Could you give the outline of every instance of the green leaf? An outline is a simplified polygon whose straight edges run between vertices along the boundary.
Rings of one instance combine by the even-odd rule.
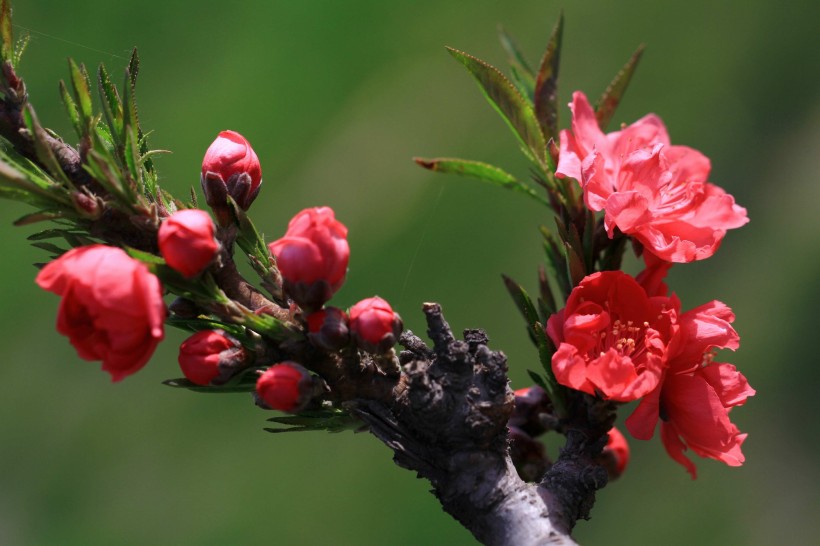
[[[544,322],[552,314],[556,312],[557,308],[555,300],[549,282],[546,271],[543,265],[539,265],[538,271],[539,287],[540,296],[538,300],[538,306],[541,313],[541,317]]]
[[[63,184],[66,188],[75,189],[73,183],[66,174],[46,139],[46,132],[40,124],[33,107],[28,103],[23,113],[24,121],[33,138],[36,156],[41,163],[47,170],[51,176]]]
[[[59,82],[60,93],[68,115],[73,127],[79,138],[84,137],[84,131],[77,105],[71,96],[63,80]]]
[[[69,59],[70,79],[77,103],[79,107],[78,111],[85,126],[92,127],[93,113],[90,80],[83,64],[78,66],[73,59]]]
[[[12,61],[12,67],[14,54],[13,41],[13,36],[12,19],[11,6],[9,0],[3,0],[0,4],[0,36],[3,40],[0,44],[0,55],[3,61]]]
[[[163,385],[176,388],[186,389],[195,392],[213,394],[228,394],[253,392],[255,389],[255,382],[252,383],[240,384],[233,386],[204,386],[198,385],[184,378],[172,379],[162,381]]]
[[[22,56],[30,42],[31,37],[30,33],[24,33],[18,40],[14,47],[14,52],[12,62],[13,67],[19,66]]]
[[[116,88],[111,81],[109,76],[103,64],[100,64],[98,70],[98,83],[100,96],[102,100],[103,110],[110,130],[113,135],[120,135],[122,131],[123,119],[123,112],[122,103]]]
[[[422,167],[432,171],[469,177],[486,182],[527,195],[542,204],[549,206],[549,202],[533,188],[526,184],[517,180],[514,176],[493,165],[477,161],[454,158],[440,158],[428,159],[415,157],[414,161]]]
[[[48,252],[50,252],[56,256],[60,256],[66,252],[67,250],[59,247],[51,243],[45,242],[37,242],[32,244],[32,246],[45,250]]]
[[[534,112],[528,101],[524,99],[512,83],[497,69],[491,65],[468,54],[449,47],[449,52],[460,62],[464,65],[477,81],[482,92],[490,103],[502,117],[513,131],[530,157],[543,167],[546,160],[546,141],[542,133]]]
[[[19,218],[12,223],[16,226],[22,226],[44,221],[49,221],[61,218],[65,218],[66,214],[62,211],[46,210],[36,212],[27,214]],[[37,244],[33,245],[37,247]]]
[[[555,348],[551,340],[547,335],[544,326],[538,321],[534,326],[534,331],[539,354],[539,358],[545,373],[545,379],[543,387],[547,392],[549,397],[552,402],[558,417],[566,416],[566,405],[564,399],[564,390],[555,377],[552,368],[551,358],[555,352]]]
[[[165,264],[165,260],[161,257],[154,254],[131,247],[127,246],[122,248],[129,256],[137,260],[146,264],[161,265]]]
[[[519,89],[525,97],[531,99],[534,93],[535,85],[535,75],[512,37],[499,25],[498,29],[500,42],[507,54],[513,78],[516,82]]]
[[[537,385],[542,388],[546,391],[547,390],[547,386],[544,378],[537,373],[533,371],[528,369],[527,372],[532,381]]]
[[[340,409],[322,409],[324,410],[308,411],[295,415],[272,417],[267,421],[283,425],[288,428],[265,428],[264,430],[272,433],[295,432],[324,430],[333,433],[338,433],[347,430],[360,430],[364,424],[361,420],[345,411]]]
[[[506,275],[502,275],[504,283],[514,302],[524,318],[528,325],[532,326],[540,320],[536,309],[526,291],[517,283]]]
[[[562,12],[550,37],[547,48],[541,62],[536,79],[534,94],[534,103],[535,113],[545,140],[557,137],[558,112],[557,93],[557,82],[559,71],[561,47],[564,18]]]
[[[633,54],[629,60],[614,78],[596,104],[596,118],[601,129],[605,130],[612,118],[617,108],[620,103],[624,93],[642,56],[645,47],[642,43]]]

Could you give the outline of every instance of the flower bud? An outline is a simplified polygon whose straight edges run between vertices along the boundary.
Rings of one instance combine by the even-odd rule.
[[[259,377],[256,387],[256,394],[263,404],[269,408],[292,413],[298,413],[310,402],[314,395],[316,383],[312,375],[303,366],[291,361],[287,361],[272,366]]]
[[[510,443],[510,456],[519,475],[524,481],[531,482],[537,482],[542,478],[551,465],[544,446],[540,441],[536,440],[522,430],[517,427],[508,425],[508,435]]]
[[[181,369],[186,378],[195,384],[204,386],[221,384],[225,382],[238,371],[245,367],[247,356],[243,347],[237,340],[230,337],[222,330],[204,330],[196,333],[183,342],[180,347],[178,361]]]
[[[388,302],[378,296],[362,300],[349,309],[350,331],[358,346],[368,352],[376,354],[384,353],[394,346],[403,328],[402,322],[398,314],[394,312]]]
[[[214,237],[214,224],[207,212],[196,209],[189,209],[176,212],[164,220],[158,231],[158,241],[160,252],[169,266],[187,278],[191,278],[202,272],[212,261],[218,252],[219,244]]]
[[[622,475],[629,461],[630,455],[630,450],[627,442],[624,436],[617,428],[614,427],[609,430],[607,443],[597,461],[606,468],[610,481],[616,479]]]
[[[542,434],[547,430],[542,420],[542,416],[550,414],[552,407],[551,402],[545,390],[537,385],[516,390],[515,393],[515,406],[508,423],[512,427],[516,427],[534,438]]]
[[[247,140],[235,131],[222,131],[207,150],[203,159],[201,175],[201,182],[206,201],[215,211],[218,217],[224,216],[220,212],[226,209],[227,196],[230,195],[242,210],[247,210],[259,192],[262,176],[259,159]]]
[[[328,207],[307,208],[299,213],[290,221],[285,236],[269,244],[270,253],[276,258],[278,268],[282,275],[285,292],[304,310],[308,312],[321,308],[343,284],[347,270],[349,258],[349,247],[347,241],[347,228],[335,219],[333,210]]]
[[[308,332],[308,339],[316,346],[327,351],[335,351],[340,349],[348,344],[350,339],[348,325],[348,317],[344,311],[335,307],[326,307],[307,316]]]

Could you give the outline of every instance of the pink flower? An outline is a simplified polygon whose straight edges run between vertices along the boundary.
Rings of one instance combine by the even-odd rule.
[[[733,365],[713,362],[713,350],[717,348],[737,349],[740,338],[730,324],[735,319],[731,309],[716,300],[680,315],[680,332],[670,347],[669,365],[661,384],[643,400],[626,421],[626,427],[635,438],[642,439],[652,438],[657,421],[661,419],[661,439],[669,455],[696,478],[696,467],[684,453],[688,446],[697,455],[722,461],[730,466],[740,466],[744,461],[741,446],[747,435],[741,433],[729,419],[729,409],[744,404],[747,398],[755,394],[745,378]]]
[[[320,308],[343,284],[347,270],[350,252],[347,240],[347,228],[335,218],[333,210],[328,207],[307,208],[297,214],[290,222],[285,236],[269,244],[269,249],[275,257],[285,283],[285,290],[303,309],[311,310]]]
[[[546,330],[557,349],[552,358],[552,369],[559,383],[574,389],[611,400],[625,402],[638,399],[656,388],[666,365],[666,353],[669,342],[676,331],[675,320],[678,304],[676,298],[649,298],[641,286],[630,276],[620,271],[606,271],[592,274],[586,277],[572,290],[564,309],[548,318]]]
[[[200,273],[211,263],[218,251],[219,245],[214,238],[214,224],[207,212],[196,209],[180,210],[164,220],[158,231],[158,243],[161,254],[170,267],[188,278],[194,277]]]
[[[570,106],[573,113],[572,130],[560,133],[561,150],[556,176],[576,178],[583,187],[585,204],[592,211],[605,211],[604,222],[609,235],[613,236],[615,228],[635,238],[665,261],[686,262],[707,258],[717,250],[727,230],[739,227],[748,222],[745,209],[735,204],[733,197],[707,181],[710,170],[710,161],[698,151],[688,147],[670,145],[668,134],[660,118],[652,114],[648,115],[620,131],[604,134],[598,127],[594,112],[583,93],[575,92]]]
[[[362,349],[375,354],[384,353],[394,346],[402,330],[402,323],[399,315],[394,312],[388,302],[378,296],[362,300],[351,307],[349,311],[350,323],[349,327],[354,339]]]
[[[102,360],[102,368],[111,374],[113,381],[118,381],[136,372],[145,365],[164,336],[163,326],[166,312],[162,297],[162,288],[159,281],[144,264],[131,258],[121,249],[103,245],[92,245],[71,250],[44,267],[37,276],[36,282],[41,288],[62,296],[57,321],[57,331],[68,337],[83,360]]]
[[[314,380],[307,370],[295,362],[286,361],[272,366],[263,373],[257,381],[256,392],[264,404],[270,408],[291,413],[297,413],[302,410],[311,399],[313,395]]]
[[[261,165],[257,156],[250,144],[243,136],[235,131],[221,131],[216,139],[207,150],[204,156],[201,170],[203,191],[206,197],[206,201],[211,207],[224,208],[229,194],[243,210],[247,210],[258,194],[262,179]]]
[[[179,350],[178,361],[181,369],[187,379],[196,384],[205,386],[224,382],[237,370],[244,366],[246,359],[246,354],[244,349],[238,341],[228,336],[221,330],[207,330],[197,332],[182,343]]]

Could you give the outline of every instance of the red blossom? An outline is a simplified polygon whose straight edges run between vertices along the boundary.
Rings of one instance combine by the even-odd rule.
[[[558,382],[568,387],[611,400],[625,402],[638,399],[655,389],[665,368],[667,347],[677,328],[674,324],[678,306],[677,298],[649,298],[644,290],[631,276],[619,271],[604,271],[587,276],[573,290],[564,309],[549,318],[546,330],[557,349],[552,358],[552,368]]]
[[[83,360],[102,360],[102,369],[110,373],[113,381],[118,381],[138,371],[145,365],[164,336],[163,326],[166,313],[160,282],[143,263],[131,258],[122,249],[98,244],[71,250],[45,266],[37,276],[36,283],[42,288],[62,297],[57,320],[57,331],[67,336]]]
[[[203,271],[216,256],[219,246],[214,237],[215,228],[213,222],[207,212],[196,209],[189,209],[176,212],[164,220],[158,231],[158,241],[160,252],[169,266],[188,278],[194,277]]]
[[[735,318],[731,310],[721,302],[713,301],[680,315],[680,333],[670,347],[669,364],[661,384],[643,400],[626,421],[626,427],[635,438],[651,439],[657,422],[661,419],[661,439],[669,455],[696,478],[696,467],[684,453],[688,447],[697,455],[722,461],[730,466],[740,466],[744,461],[741,446],[746,437],[729,419],[729,412],[732,407],[744,404],[747,398],[755,394],[745,377],[731,364],[713,362],[713,350],[720,348],[736,349],[739,345],[739,336],[730,324]]]
[[[604,224],[611,238],[616,228],[635,238],[663,260],[674,262],[688,262],[709,257],[717,250],[727,230],[739,227],[748,222],[745,209],[735,204],[734,198],[715,185],[707,182],[711,161],[698,151],[685,146],[671,145],[664,123],[652,113],[621,130],[605,134],[598,127],[594,111],[583,93],[575,91],[571,105],[573,115],[571,131],[565,130],[560,133],[561,148],[556,176],[576,178],[583,187],[585,204],[593,211],[605,211]]]
[[[244,349],[238,341],[229,337],[221,330],[204,330],[196,333],[182,343],[179,350],[178,362],[182,371],[187,379],[196,384],[206,386],[212,384],[219,383],[230,376],[232,372],[244,364],[246,355]]]
[[[287,361],[271,366],[257,379],[256,392],[259,397],[269,408],[292,413],[299,413],[311,399],[313,392],[313,379],[309,372],[302,366],[294,362]]]
[[[290,222],[285,236],[269,244],[270,251],[274,255],[286,285],[286,292],[301,306],[309,310],[320,308],[343,284],[347,270],[350,252],[347,240],[347,228],[340,222],[336,220],[332,209],[328,207],[318,207],[301,210]]]
[[[261,166],[258,157],[248,141],[240,134],[234,131],[221,131],[204,155],[201,172],[202,176],[201,181],[207,203],[217,211],[225,206],[227,195],[231,196],[242,209],[247,210],[258,194],[262,180]]]
[[[372,297],[360,301],[349,309],[349,327],[355,341],[366,351],[377,354],[382,353],[394,346],[402,330],[402,323],[399,315],[394,312],[388,302],[379,297]]]

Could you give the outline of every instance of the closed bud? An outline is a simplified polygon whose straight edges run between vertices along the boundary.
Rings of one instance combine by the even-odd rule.
[[[189,209],[176,212],[164,220],[158,231],[158,241],[160,252],[169,266],[187,278],[191,278],[202,272],[213,260],[219,249],[219,244],[214,237],[215,226],[208,213],[197,209]]]
[[[76,211],[85,218],[92,220],[98,219],[101,215],[104,207],[99,197],[83,192],[71,192],[71,199]]]
[[[270,252],[275,258],[283,279],[284,292],[304,310],[310,312],[321,308],[343,284],[347,270],[350,252],[347,240],[347,228],[335,218],[333,210],[328,207],[318,207],[302,210],[290,222],[285,236],[269,244]]]
[[[246,366],[247,356],[245,350],[237,340],[229,336],[223,330],[207,330],[195,333],[181,344],[178,359],[181,370],[187,379],[194,383],[202,386],[223,384],[235,374]]]
[[[515,404],[513,412],[509,420],[508,425],[517,427],[532,437],[536,437],[547,431],[542,417],[551,413],[552,407],[550,400],[545,390],[536,385],[530,387],[519,389],[514,392],[515,396]]]
[[[540,441],[536,440],[522,430],[517,427],[508,425],[508,436],[510,443],[510,457],[521,479],[528,482],[539,482],[551,465],[544,446]]]
[[[607,443],[597,460],[606,469],[610,480],[616,479],[622,475],[629,462],[630,456],[630,450],[626,439],[623,435],[617,428],[614,427],[609,430]]]
[[[219,218],[223,218],[228,194],[244,210],[248,209],[258,194],[262,179],[261,165],[257,156],[250,144],[242,135],[233,131],[222,131],[207,150],[203,159],[201,175],[201,182],[206,201],[214,210]]]
[[[348,324],[348,317],[344,311],[335,307],[326,307],[321,310],[313,313],[307,316],[308,332],[308,339],[316,346],[327,351],[336,351],[347,345],[350,339]]]
[[[388,302],[378,296],[362,300],[350,308],[349,312],[350,330],[353,337],[358,346],[368,352],[376,354],[384,353],[394,346],[403,328],[402,322],[398,314],[394,312]]]
[[[316,392],[317,383],[309,371],[295,362],[286,361],[269,367],[259,378],[256,387],[256,392],[259,402],[265,407],[291,413],[297,413],[306,407]]]

